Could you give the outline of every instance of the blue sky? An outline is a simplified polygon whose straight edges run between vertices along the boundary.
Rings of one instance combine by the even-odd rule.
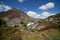
[[[28,15],[34,18],[47,18],[47,17],[55,14],[60,12],[60,0],[0,0],[0,13],[2,11],[6,11],[13,8],[17,8],[23,11]]]

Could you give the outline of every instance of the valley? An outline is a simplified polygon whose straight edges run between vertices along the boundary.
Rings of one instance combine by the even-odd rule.
[[[59,13],[55,15],[49,16],[49,17],[45,19],[33,18],[32,18],[22,11],[15,8],[14,9],[6,11],[7,12],[0,12],[0,40],[60,40],[60,13]]]

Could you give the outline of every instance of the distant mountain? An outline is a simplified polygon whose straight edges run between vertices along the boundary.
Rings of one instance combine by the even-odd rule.
[[[46,18],[46,21],[48,21],[58,24],[60,23],[60,13],[58,13],[58,14],[50,16],[51,17]]]
[[[29,17],[27,14],[22,11],[15,8],[12,9],[5,12],[0,12],[0,19],[4,20],[5,22],[6,20],[6,24],[9,26],[20,25],[20,22],[24,20]]]
[[[35,28],[38,30],[40,30],[52,28],[60,28],[60,13],[54,15],[47,17],[49,18],[43,19],[41,20]]]

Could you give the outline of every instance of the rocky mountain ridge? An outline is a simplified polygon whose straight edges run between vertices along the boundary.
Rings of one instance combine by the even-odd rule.
[[[27,14],[22,11],[15,8],[11,10],[9,10],[6,12],[0,12],[0,19],[4,20],[5,22],[6,20],[6,24],[9,26],[12,26],[19,25],[21,21],[22,21],[29,17]]]

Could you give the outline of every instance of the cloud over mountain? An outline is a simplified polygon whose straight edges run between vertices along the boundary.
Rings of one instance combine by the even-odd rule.
[[[48,17],[52,15],[56,15],[55,14],[48,12],[44,11],[41,15],[41,19],[42,17],[43,19]]]
[[[0,12],[4,11],[8,11],[8,10],[12,9],[12,8],[6,5],[0,4]]]
[[[33,18],[40,18],[44,19],[52,15],[55,15],[52,13],[44,11],[43,13],[39,14],[36,12],[32,11],[28,11],[27,14],[29,16]]]
[[[29,11],[28,10],[27,15],[33,18],[40,18],[40,14],[36,14],[38,13],[33,11]]]

